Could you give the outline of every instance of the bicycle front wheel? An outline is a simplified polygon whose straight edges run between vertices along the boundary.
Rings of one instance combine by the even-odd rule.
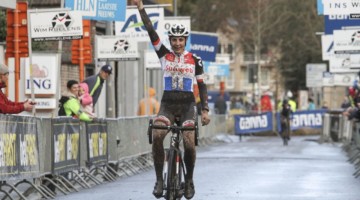
[[[168,167],[167,186],[166,199],[169,200],[180,200],[183,194],[181,186],[182,173],[181,156],[174,149],[170,149],[169,151],[168,158]]]

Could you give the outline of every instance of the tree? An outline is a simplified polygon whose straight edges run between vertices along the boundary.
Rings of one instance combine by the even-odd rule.
[[[229,1],[207,0],[198,0],[194,1],[184,0],[179,9],[179,15],[191,15],[192,23],[192,30],[212,32],[220,30],[225,34],[232,35],[234,30],[242,36],[236,42],[236,46],[241,47],[249,53],[255,53],[259,51],[263,54],[271,55],[273,49],[278,51],[277,64],[284,78],[286,89],[296,90],[305,88],[305,69],[306,63],[313,62],[322,62],[321,55],[321,46],[320,39],[314,33],[323,30],[323,24],[322,17],[317,16],[316,4],[315,0],[302,1],[294,0],[247,0]],[[232,29],[228,28],[231,25]]]

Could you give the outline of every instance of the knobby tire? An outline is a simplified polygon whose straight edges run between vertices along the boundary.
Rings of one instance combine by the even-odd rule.
[[[180,200],[181,198],[182,197],[178,198],[177,195],[180,189],[181,185],[181,163],[179,166],[179,173],[180,174],[176,175],[176,159],[177,153],[174,149],[170,149],[169,152],[168,157],[169,155],[168,164],[168,169],[167,184],[167,188],[166,199],[169,200]]]

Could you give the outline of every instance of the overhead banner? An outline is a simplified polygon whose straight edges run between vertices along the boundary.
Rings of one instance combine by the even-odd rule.
[[[360,0],[322,0],[323,6],[324,15],[344,14],[347,14],[357,16],[360,18]]]
[[[124,21],[125,19],[126,7],[127,3],[126,0],[66,0],[65,3],[65,7],[78,12],[81,13],[84,19],[98,20],[109,21]]]
[[[101,61],[106,60],[137,60],[139,57],[138,49],[138,45],[137,41],[131,39],[131,34],[133,33],[122,33],[117,36],[96,36],[95,39],[95,54],[97,59]]]
[[[126,14],[125,21],[121,22],[117,21],[115,23],[115,35],[122,35],[123,32],[129,33],[133,33],[129,35],[131,40],[135,40],[135,42],[140,42],[149,41],[149,38],[148,33],[142,22],[138,9],[130,8],[126,9]],[[146,11],[150,19],[150,20],[153,24],[155,31],[160,35],[165,32],[164,31],[164,8],[146,8]]]
[[[359,54],[360,52],[360,29],[356,30],[334,30],[334,53],[337,54]]]
[[[272,112],[266,112],[268,113],[263,113],[256,115],[234,115],[235,129],[235,134],[244,134],[255,133],[259,132],[272,131],[273,129],[273,117]]]
[[[83,32],[82,15],[78,12],[74,11],[62,10],[55,10],[37,9],[35,10],[29,10],[30,20],[29,19],[30,31],[30,35],[33,41],[69,40],[82,39],[83,37]]]
[[[78,119],[74,119],[70,117],[64,117],[60,118],[52,118],[52,144],[53,150],[52,148],[53,173],[58,174],[68,172],[74,170],[78,170],[80,167],[80,122]]]
[[[29,178],[36,177],[40,175],[38,144],[38,135],[36,123],[36,118],[12,115],[4,115],[0,114],[0,177],[4,180],[15,178],[18,179],[24,179]]]
[[[91,122],[86,123],[86,131],[88,151],[88,163],[94,165],[102,165],[107,163],[108,159],[108,139],[107,126],[107,122],[103,119],[95,119]]]
[[[311,111],[297,111],[292,114],[290,118],[291,122],[290,123],[291,130],[296,130],[302,128],[314,128],[318,129],[322,128],[323,124],[322,118],[326,110],[313,110]],[[277,121],[277,126],[279,133],[281,130],[280,117],[280,113],[276,113]]]
[[[218,37],[217,34],[212,33],[198,32],[191,32],[191,52],[201,57],[203,61],[215,62],[216,57],[218,41]]]
[[[324,18],[325,30],[325,34],[327,35],[331,34],[332,35],[334,30],[341,30],[343,27],[360,26],[360,18],[351,18],[350,15],[325,15]]]

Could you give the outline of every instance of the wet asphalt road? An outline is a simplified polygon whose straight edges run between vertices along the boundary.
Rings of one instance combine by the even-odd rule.
[[[354,166],[347,161],[346,153],[342,151],[340,144],[320,144],[316,142],[319,136],[294,136],[287,147],[283,146],[278,137],[266,137],[246,136],[240,142],[237,137],[227,138],[228,143],[198,148],[197,159],[194,178],[196,193],[193,199],[198,200],[360,200],[360,179],[353,178]],[[57,196],[56,199],[65,200],[146,200],[155,199],[151,193],[156,178],[152,170],[131,177],[123,178],[111,183],[107,183],[64,196]]]

